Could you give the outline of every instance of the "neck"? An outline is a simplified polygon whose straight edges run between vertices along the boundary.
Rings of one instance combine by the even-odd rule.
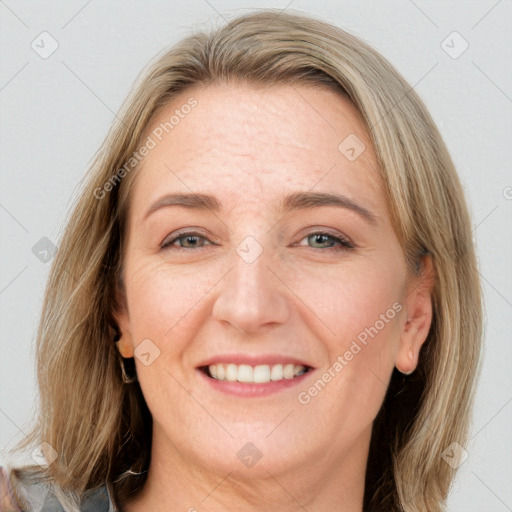
[[[264,468],[257,469],[258,465],[240,472],[238,467],[217,470],[201,465],[199,461],[191,460],[173,446],[165,451],[157,441],[160,436],[154,434],[152,457],[147,479],[142,490],[133,498],[121,504],[121,512],[140,512],[150,510],[154,512],[221,512],[257,512],[275,510],[286,512],[335,510],[339,512],[362,512],[365,475],[371,431],[371,426],[360,437],[347,453],[335,456],[329,453],[320,454],[304,464],[295,464],[296,467]]]

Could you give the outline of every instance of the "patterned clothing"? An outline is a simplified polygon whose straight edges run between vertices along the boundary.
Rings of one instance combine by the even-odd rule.
[[[4,468],[0,466],[0,512],[66,512],[62,505],[53,493],[48,485],[44,484],[40,484],[29,486],[21,490],[23,497],[29,504],[29,508],[25,509],[21,509],[16,503],[12,490],[9,477],[7,472]],[[80,512],[118,512],[114,506],[106,486],[103,486],[99,488],[86,493],[80,506]]]

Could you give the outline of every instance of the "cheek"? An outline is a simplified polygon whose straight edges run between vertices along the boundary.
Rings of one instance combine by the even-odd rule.
[[[357,264],[353,261],[334,267],[322,269],[307,268],[297,269],[292,281],[294,294],[300,299],[297,304],[302,303],[301,312],[302,318],[308,318],[309,324],[318,326],[317,335],[328,344],[330,351],[343,352],[352,340],[360,339],[363,343],[367,338],[382,334],[381,338],[390,336],[392,330],[397,334],[395,326],[402,306],[402,282],[399,268],[383,270],[378,264]]]
[[[131,280],[127,283],[128,305],[131,315],[131,323],[136,345],[138,339],[153,336],[156,342],[161,342],[173,336],[173,331],[186,331],[187,324],[194,315],[194,311],[201,306],[201,300],[205,299],[217,280],[213,279],[215,272],[213,268],[209,275],[199,271],[191,266],[181,266],[177,269],[173,269],[159,261],[149,263],[145,262],[133,267]]]
[[[209,291],[215,283],[209,276],[199,272],[191,266],[174,269],[159,260],[150,262],[146,261],[134,261],[130,270],[131,279],[127,280],[128,305],[133,339],[136,347],[135,357],[138,379],[147,404],[155,421],[164,420],[182,427],[181,421],[173,417],[167,418],[167,409],[180,410],[189,410],[192,403],[183,388],[191,377],[182,369],[187,367],[187,360],[191,339],[202,321],[198,316],[203,300],[207,299]],[[137,346],[147,343],[148,338],[158,348],[150,348],[151,358],[154,350],[158,356],[147,366],[142,358],[137,358]]]
[[[402,308],[400,269],[390,267],[385,271],[377,265],[369,265],[358,267],[348,265],[336,273],[319,275],[314,281],[303,273],[296,278],[297,294],[303,298],[304,302],[313,306],[309,316],[312,325],[318,326],[316,333],[328,350],[329,360],[312,386],[301,390],[300,403],[318,409],[317,414],[321,417],[321,410],[327,410],[337,416],[346,429],[351,430],[353,425],[361,426],[372,422],[383,401],[394,363],[394,358],[399,340],[399,320]]]

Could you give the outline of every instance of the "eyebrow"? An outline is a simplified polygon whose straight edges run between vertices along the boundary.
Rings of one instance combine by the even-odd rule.
[[[355,201],[343,195],[321,192],[296,192],[284,197],[281,202],[277,211],[278,213],[283,215],[295,210],[310,209],[325,206],[333,206],[347,209],[356,213],[371,224],[376,224],[378,218],[372,212]],[[213,212],[220,212],[222,209],[222,203],[214,196],[206,194],[196,193],[168,194],[154,202],[143,217],[145,219],[159,209],[173,206],[179,206],[190,209],[197,210],[209,210]]]

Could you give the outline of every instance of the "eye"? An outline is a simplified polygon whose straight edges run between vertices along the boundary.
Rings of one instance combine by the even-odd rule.
[[[329,251],[338,252],[343,249],[354,249],[354,244],[344,237],[340,235],[336,236],[330,233],[324,231],[320,231],[309,234],[303,240],[307,239],[310,243],[324,245],[322,244],[330,243],[330,245],[326,247],[311,247],[314,249],[325,249]]]
[[[200,240],[208,240],[203,236],[196,232],[191,231],[189,232],[181,232],[177,234],[171,238],[165,240],[161,246],[161,249],[166,249],[170,248],[176,243],[174,242],[180,241],[180,245],[174,248],[178,249],[193,249],[198,248],[204,246],[200,242]]]
[[[206,245],[217,245],[199,233],[194,231],[182,231],[167,239],[161,244],[161,249],[197,249]],[[354,249],[354,244],[344,237],[340,235],[335,235],[324,231],[320,231],[309,234],[301,240],[308,240],[310,243],[323,245],[327,243],[331,243],[326,247],[310,247],[314,249],[324,249],[329,251],[338,252],[342,249]],[[178,246],[173,247],[176,242],[180,242]]]

